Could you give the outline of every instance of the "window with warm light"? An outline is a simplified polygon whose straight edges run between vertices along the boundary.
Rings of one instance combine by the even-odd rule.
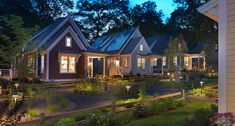
[[[120,64],[119,60],[116,60],[116,67],[119,67],[119,62]]]
[[[184,65],[187,66],[189,65],[189,58],[188,57],[184,57]]]
[[[137,60],[137,65],[138,69],[145,69],[145,58],[141,57],[140,56]]]
[[[44,73],[44,67],[45,69],[44,64],[45,66],[44,62],[45,58],[44,55],[41,55],[41,73]]]
[[[175,55],[173,58],[173,63],[176,67],[177,63],[177,57]]]
[[[143,44],[140,44],[140,51],[143,51]]]
[[[72,41],[71,37],[66,37],[66,47],[72,47]]]
[[[154,58],[152,62],[153,67],[154,66],[157,66],[157,58]]]
[[[75,58],[74,56],[61,56],[60,59],[60,72],[63,73],[75,73],[75,61],[76,63]]]
[[[166,66],[166,57],[163,57],[162,60],[162,65],[165,66]]]
[[[126,56],[124,59],[123,57],[123,65],[124,67],[128,67],[128,60]]]

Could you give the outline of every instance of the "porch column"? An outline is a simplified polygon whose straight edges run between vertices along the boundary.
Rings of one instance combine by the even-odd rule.
[[[106,58],[104,56],[103,61],[103,78],[105,78],[106,73],[106,69],[105,71],[106,67],[105,69],[106,65]]]
[[[161,68],[162,70],[161,69],[162,76],[164,74],[164,70],[162,69],[164,69],[163,64],[163,59],[162,57],[162,61],[161,66],[162,64]]]
[[[204,56],[203,58],[203,63],[204,67],[203,65],[204,69],[203,67],[204,71],[206,68],[206,61]]]
[[[199,67],[200,69],[199,61],[200,63],[199,55],[198,58],[198,65],[197,69],[200,70]]]

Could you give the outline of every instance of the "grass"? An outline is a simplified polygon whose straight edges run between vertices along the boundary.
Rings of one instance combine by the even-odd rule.
[[[195,110],[196,110],[203,107],[208,107],[210,106],[210,102],[192,101],[193,102],[185,107],[169,112],[159,115],[143,119],[131,122],[125,126],[184,126],[185,120],[186,116],[187,117],[191,118]]]

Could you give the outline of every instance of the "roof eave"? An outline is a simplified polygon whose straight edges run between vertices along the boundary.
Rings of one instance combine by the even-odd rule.
[[[218,17],[218,5],[219,7],[218,2],[218,0],[210,0],[210,1],[201,6],[197,8],[198,11],[208,17],[218,22],[219,18]]]

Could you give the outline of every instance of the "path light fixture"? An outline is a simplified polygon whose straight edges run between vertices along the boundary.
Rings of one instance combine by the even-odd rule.
[[[202,93],[203,87],[203,83],[205,82],[201,81],[200,80],[201,88],[201,95]]]
[[[129,91],[131,87],[132,86],[128,85],[126,87],[128,93]]]
[[[18,90],[19,84],[20,83],[15,83],[16,90],[17,88]]]

